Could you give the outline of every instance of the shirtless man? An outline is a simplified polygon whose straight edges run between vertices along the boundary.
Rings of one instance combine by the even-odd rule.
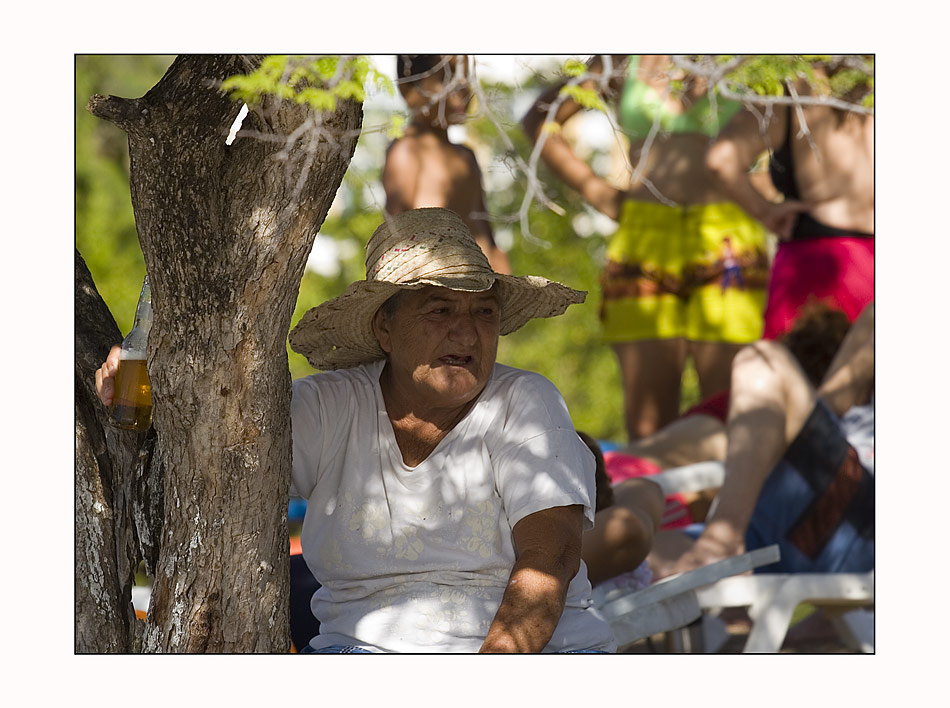
[[[391,216],[410,209],[425,207],[444,207],[456,212],[465,221],[496,272],[511,274],[508,256],[495,243],[485,204],[480,169],[472,149],[449,141],[448,126],[463,123],[472,94],[469,84],[469,57],[458,55],[397,55],[397,72],[400,91],[410,109],[411,117],[404,136],[394,141],[388,149],[382,175],[383,186],[386,194],[386,210]]]

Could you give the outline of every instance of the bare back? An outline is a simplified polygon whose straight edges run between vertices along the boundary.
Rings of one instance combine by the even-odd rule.
[[[795,178],[802,200],[812,205],[810,212],[818,221],[838,228],[873,233],[874,229],[874,155],[873,150],[874,130],[873,117],[854,114],[841,115],[837,110],[822,106],[805,106],[803,110],[804,119],[814,145],[805,137],[798,137],[802,125],[796,111],[792,111],[792,144]]]
[[[728,199],[713,179],[706,167],[705,156],[711,141],[704,133],[667,133],[660,131],[649,144],[643,139],[631,141],[629,152],[630,163],[634,171],[628,190],[628,197],[644,201],[659,201],[668,200],[681,204],[696,204],[720,202]],[[638,80],[648,84],[658,96],[666,95],[665,109],[673,114],[685,112],[689,103],[701,100],[707,92],[707,86],[701,79],[694,82],[681,99],[670,96],[666,85],[670,64],[670,57],[646,55],[640,58],[638,69]]]
[[[450,209],[459,215],[470,229],[476,241],[486,255],[495,272],[511,274],[511,267],[506,253],[496,246],[485,203],[480,170],[474,154],[469,148],[449,142],[445,132],[422,130],[410,125],[405,136],[393,142],[387,153],[382,175],[383,186],[386,194],[386,211],[392,215],[411,209],[426,207],[441,207]]]
[[[383,172],[383,182],[387,199],[386,210],[391,214],[422,207],[442,207],[450,209],[460,215],[476,237],[483,236],[488,228],[483,204],[480,171],[471,149],[447,141],[434,134],[433,133],[409,134],[395,141],[389,148]]]

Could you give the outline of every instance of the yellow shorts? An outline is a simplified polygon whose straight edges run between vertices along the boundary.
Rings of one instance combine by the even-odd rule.
[[[619,228],[608,245],[606,266],[601,279],[603,297],[600,312],[606,342],[617,342],[684,337],[690,340],[747,343],[761,338],[769,270],[765,229],[737,206],[729,202],[672,207],[661,204],[629,200],[623,203]]]

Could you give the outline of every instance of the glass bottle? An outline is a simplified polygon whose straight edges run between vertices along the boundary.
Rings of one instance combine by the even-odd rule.
[[[151,295],[148,277],[146,273],[136,310],[134,324],[131,330],[122,342],[120,360],[115,380],[115,390],[111,412],[111,422],[118,428],[140,431],[145,430],[151,425],[152,400],[151,395],[151,388],[146,365],[146,353],[148,337],[152,321]]]

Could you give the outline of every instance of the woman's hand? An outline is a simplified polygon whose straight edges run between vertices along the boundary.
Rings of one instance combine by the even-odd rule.
[[[612,186],[607,181],[592,173],[582,184],[581,195],[591,206],[615,221],[619,221],[621,206],[624,196],[624,192]]]
[[[769,203],[758,217],[761,222],[767,229],[776,234],[781,241],[788,241],[791,237],[798,214],[811,210],[811,204],[795,200],[786,200],[778,203]]]
[[[121,345],[114,345],[102,366],[97,370],[95,375],[96,383],[96,390],[100,400],[104,405],[108,406],[112,404],[113,400],[115,384],[114,380],[119,364],[121,349]]]

